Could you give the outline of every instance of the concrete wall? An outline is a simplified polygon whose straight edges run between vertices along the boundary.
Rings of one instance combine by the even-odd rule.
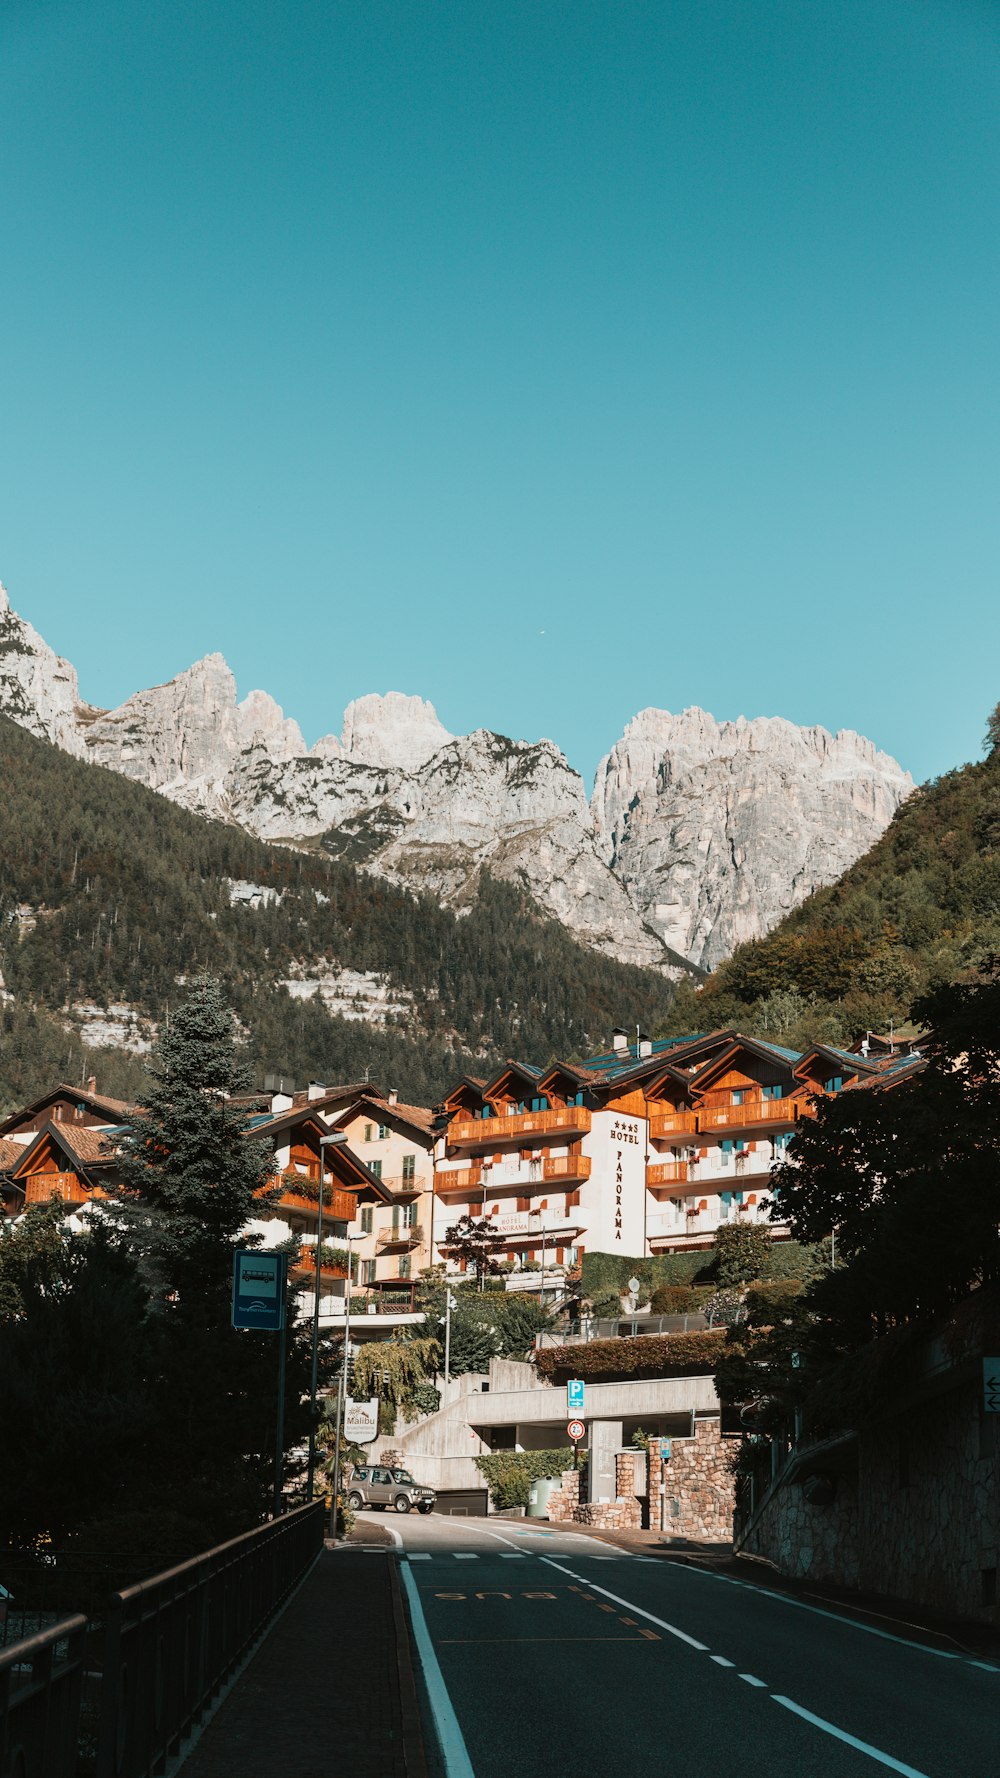
[[[765,1497],[740,1546],[749,1553],[766,1557],[785,1573],[864,1589],[986,1622],[1000,1623],[996,1594],[1000,1544],[1000,1415],[982,1415],[979,1377],[921,1402],[916,1410],[863,1432],[859,1437],[856,1475],[839,1474],[835,1499],[830,1506],[809,1506],[799,1482],[780,1479]]]

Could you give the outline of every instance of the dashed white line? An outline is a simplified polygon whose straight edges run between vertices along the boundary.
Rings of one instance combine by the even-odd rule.
[[[719,1655],[711,1655],[710,1658],[713,1662],[725,1668],[733,1668],[735,1664],[726,1658]]]
[[[707,1646],[689,1635],[681,1629],[630,1601],[626,1600],[594,1582],[588,1580],[587,1584],[596,1592],[602,1593],[605,1597],[635,1613],[697,1650],[708,1653]],[[580,1578],[562,1564],[550,1557],[541,1557],[540,1560],[575,1579]]]
[[[478,1560],[479,1556],[477,1552],[453,1552],[453,1559],[460,1560]]]
[[[749,1673],[741,1673],[737,1676],[745,1682],[754,1687],[766,1689],[767,1682],[764,1681]]]
[[[811,1724],[866,1755],[904,1778],[928,1778],[926,1774],[842,1730],[787,1698],[777,1694],[771,1694],[773,1700]]]

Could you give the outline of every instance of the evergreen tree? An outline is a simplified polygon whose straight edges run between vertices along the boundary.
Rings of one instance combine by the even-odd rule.
[[[159,1488],[171,1491],[171,1504],[199,1519],[210,1509],[220,1533],[244,1528],[264,1509],[273,1459],[274,1413],[278,1351],[274,1334],[236,1331],[230,1326],[233,1259],[237,1246],[253,1245],[240,1232],[269,1200],[268,1184],[274,1165],[269,1145],[253,1138],[245,1111],[230,1100],[249,1080],[232,1016],[216,981],[198,981],[164,1031],[153,1060],[143,1107],[132,1114],[122,1142],[121,1181],[115,1212],[146,1278],[156,1335]],[[303,1432],[307,1338],[289,1338],[286,1446]]]

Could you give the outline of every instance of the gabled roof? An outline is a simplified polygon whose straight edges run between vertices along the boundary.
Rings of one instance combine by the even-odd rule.
[[[11,1169],[26,1151],[26,1145],[8,1138],[0,1137],[0,1172],[5,1172]]]
[[[504,1085],[512,1075],[533,1089],[537,1087],[543,1071],[510,1059],[504,1065],[487,1083],[483,1090],[484,1096],[491,1099]]]
[[[67,1099],[75,1105],[83,1104],[96,1115],[107,1117],[108,1122],[118,1123],[134,1108],[126,1102],[64,1083],[60,1083],[56,1087],[16,1110],[0,1121],[0,1135],[13,1126],[61,1099]]]
[[[845,1084],[843,1091],[874,1090],[894,1086],[924,1071],[928,1065],[926,1057],[908,1054],[901,1056],[880,1058],[880,1064],[874,1073]]]
[[[784,1048],[759,1039],[733,1033],[730,1042],[692,1075],[690,1084],[693,1090],[702,1091],[707,1087],[716,1073],[728,1066],[735,1056],[744,1051],[748,1051],[762,1060],[791,1069],[801,1060],[802,1052]]]
[[[18,1146],[18,1158],[10,1169],[11,1175],[16,1179],[31,1172],[33,1160],[40,1148],[50,1144],[61,1150],[71,1163],[71,1170],[81,1170],[85,1173],[95,1167],[106,1167],[115,1161],[116,1147],[108,1141],[106,1131],[93,1127],[66,1125],[48,1120],[28,1144]]]
[[[823,1044],[817,1044],[803,1054],[792,1072],[804,1079],[808,1067],[815,1061],[824,1060],[841,1069],[848,1070],[853,1074],[864,1074],[876,1072],[878,1065],[877,1059],[867,1059],[857,1054]]]
[[[398,1101],[393,1104],[388,1098],[363,1096],[348,1109],[355,1115],[369,1109],[380,1121],[391,1123],[395,1121],[414,1129],[423,1139],[433,1138],[434,1114],[430,1109]]]

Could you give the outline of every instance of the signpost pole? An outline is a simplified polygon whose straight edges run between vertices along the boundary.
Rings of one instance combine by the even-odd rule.
[[[286,1317],[282,1316],[278,1347],[278,1378],[273,1502],[273,1518],[280,1516],[282,1509],[282,1498],[284,1455],[285,1384],[286,1362]],[[285,1283],[282,1269],[282,1289]]]
[[[337,1521],[341,1460],[341,1439],[348,1384],[348,1368],[350,1337],[351,1286],[352,1255],[348,1236],[348,1253],[347,1276],[345,1288],[345,1310],[344,1343],[340,1382],[338,1388],[334,1454],[333,1481],[330,1526],[330,1540],[335,1544],[337,1540]]]

